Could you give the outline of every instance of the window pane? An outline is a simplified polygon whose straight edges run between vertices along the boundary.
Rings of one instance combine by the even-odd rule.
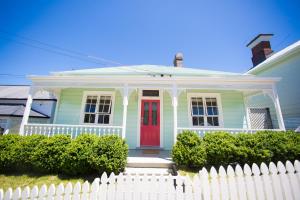
[[[219,124],[218,117],[207,117],[208,126],[219,126]]]
[[[215,126],[219,126],[219,122],[218,117],[213,117],[213,121]]]
[[[85,114],[84,119],[84,123],[95,123],[95,114]]]
[[[85,108],[85,112],[89,112],[90,111],[90,107],[91,105],[90,104],[86,104]]]
[[[152,125],[157,125],[157,104],[158,103],[154,102],[152,104]]]
[[[105,113],[109,113],[109,108],[110,106],[109,105],[105,105],[103,111]]]
[[[143,123],[144,125],[148,125],[149,121],[149,103],[148,102],[144,102],[144,110]]]
[[[204,117],[194,117],[192,118],[193,122],[193,126],[204,126]]]
[[[209,115],[213,115],[213,108],[211,107],[207,107],[207,114]]]
[[[159,90],[143,90],[143,94],[141,95],[145,96],[154,97],[158,97],[159,95]]]
[[[193,106],[192,111],[192,115],[198,115],[198,108],[195,106]]]
[[[98,124],[103,124],[104,122],[104,115],[98,115]]]
[[[98,112],[103,113],[104,106],[101,104],[99,106]]]
[[[198,114],[200,115],[204,115],[204,110],[202,106],[198,108]]]
[[[218,115],[218,108],[217,107],[213,107],[213,113],[214,115]]]
[[[193,126],[198,126],[199,125],[198,118],[199,117],[194,117],[192,118],[193,122]]]
[[[104,124],[109,124],[109,120],[110,116],[109,115],[105,115],[104,118]]]

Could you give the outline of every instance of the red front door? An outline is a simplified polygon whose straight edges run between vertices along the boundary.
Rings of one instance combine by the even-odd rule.
[[[141,103],[141,127],[140,131],[141,135],[140,140],[141,146],[160,146],[160,101],[158,100],[142,100]]]

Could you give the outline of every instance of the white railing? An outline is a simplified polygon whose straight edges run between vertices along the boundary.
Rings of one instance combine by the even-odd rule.
[[[72,138],[76,138],[78,135],[83,134],[94,134],[100,136],[100,135],[104,135],[115,134],[121,136],[122,131],[122,127],[120,126],[103,126],[75,125],[55,124],[26,124],[24,128],[24,135],[28,135],[37,134],[44,135],[49,137],[58,134],[66,134],[71,135]]]
[[[178,128],[177,129],[177,133],[180,133],[186,130],[193,131],[200,135],[200,136],[204,136],[207,133],[217,132],[222,131],[234,134],[241,133],[254,133],[258,131],[262,131],[266,130],[271,131],[282,131],[279,129],[247,129],[229,128],[204,128],[184,127],[180,127]]]
[[[44,185],[40,187],[35,186],[31,188],[27,187],[22,189],[19,187],[14,190],[10,188],[4,191],[0,188],[0,200],[25,199],[70,199],[95,200],[99,199],[112,200],[137,200],[141,199],[150,200],[156,200],[160,199],[169,200],[173,199],[182,200],[192,200],[229,199],[234,199],[238,200],[251,199],[283,199],[292,200],[300,199],[300,161],[295,161],[294,165],[288,160],[285,165],[281,162],[277,162],[277,167],[273,162],[268,165],[262,163],[259,168],[255,163],[251,167],[246,164],[243,169],[238,164],[235,168],[228,166],[226,170],[221,166],[218,171],[213,166],[208,173],[205,167],[192,179],[188,176],[153,176],[126,175],[121,174],[117,176],[111,174],[108,178],[105,172],[100,178],[96,178],[91,185],[88,181],[82,184],[78,182],[74,186],[72,183],[62,184],[56,186],[52,184],[48,187]]]

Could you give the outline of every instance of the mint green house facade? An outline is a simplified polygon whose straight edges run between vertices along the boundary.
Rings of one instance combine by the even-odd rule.
[[[48,135],[61,133],[70,134],[73,138],[80,134],[90,133],[98,135],[109,134],[117,134],[125,139],[131,149],[142,148],[150,148],[171,149],[176,139],[177,134],[185,130],[192,130],[202,135],[211,131],[228,131],[233,133],[240,132],[252,133],[262,129],[285,130],[283,123],[279,100],[275,88],[280,78],[272,77],[259,77],[254,75],[222,72],[180,67],[149,65],[141,65],[137,66],[128,66],[80,70],[51,73],[47,76],[30,76],[32,83],[31,91],[25,109],[30,110],[31,103],[30,96],[41,90],[52,92],[58,98],[53,124],[35,124],[29,123],[25,110],[20,134],[27,135],[38,133]],[[265,126],[268,115],[256,115],[256,113],[249,113],[249,100],[258,94],[264,94],[272,100],[275,117],[271,119],[277,126],[269,127]]]
[[[300,40],[282,50],[270,56],[270,57],[247,72],[247,74],[255,75],[259,77],[281,77],[280,81],[277,85],[277,89],[280,100],[281,108],[284,121],[286,129],[294,130],[300,126],[300,90],[299,88],[300,84],[300,80],[299,76],[300,72]],[[264,97],[260,96],[251,102],[253,104],[259,104],[265,107],[270,107],[273,118],[274,120],[275,116],[274,107],[270,106],[272,103],[263,100]]]

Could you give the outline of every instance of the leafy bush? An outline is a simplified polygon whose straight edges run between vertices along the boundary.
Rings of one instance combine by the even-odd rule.
[[[127,160],[128,150],[128,146],[123,139],[122,140],[119,136],[113,135],[104,135],[106,136],[102,136],[97,140],[96,141],[95,145],[93,148],[93,152],[91,156],[90,164],[91,164],[94,170],[101,174],[101,173],[105,172],[110,173],[112,172],[117,173],[121,171],[125,168]]]
[[[197,167],[196,165],[191,166],[187,163],[197,162],[198,159],[203,159],[202,167],[204,165],[207,167],[213,166],[217,167],[221,165],[236,164],[244,165],[246,163],[250,164],[255,163],[260,164],[262,161],[267,163],[271,161],[276,162],[280,161],[284,162],[287,160],[293,161],[300,158],[300,135],[292,131],[283,132],[265,131],[258,132],[254,134],[247,134],[243,133],[237,134],[231,134],[224,132],[209,133],[204,136],[202,143],[200,137],[195,133],[188,131],[178,135],[178,139],[172,150],[172,157],[176,164],[180,166],[186,166],[190,168]],[[198,143],[201,143],[202,148],[201,150],[207,153],[202,153],[194,152],[195,146],[198,146]]]
[[[62,166],[62,165],[64,158],[63,154],[66,150],[68,145],[72,142],[70,136],[64,135],[56,135],[51,137],[50,137],[42,141],[36,146],[35,150],[32,155],[32,163],[35,169],[42,172],[57,173],[61,172]]]
[[[16,159],[16,169],[18,169],[18,171],[28,171],[33,169],[33,163],[32,156],[35,151],[36,151],[36,147],[44,140],[48,138],[47,137],[43,135],[32,135],[30,136],[25,136],[21,138],[20,142],[16,144],[15,148],[16,154],[17,152]]]
[[[178,135],[177,137],[177,141],[172,150],[172,157],[174,162],[178,165],[182,167],[189,168],[200,168],[204,166],[206,162],[206,152],[204,147],[203,144],[202,138],[199,137],[196,133],[189,131],[184,131],[184,132]]]
[[[247,163],[256,163],[258,164],[262,162],[270,162],[272,158],[270,150],[264,148],[260,145],[259,140],[256,134],[251,134],[241,133],[236,135],[235,146],[236,144],[236,153],[235,151],[236,157],[235,162],[240,163],[238,164],[243,165]]]
[[[11,171],[13,171],[15,168],[16,170],[17,159],[18,161],[17,157],[18,153],[16,151],[16,147],[20,142],[22,138],[22,137],[18,135],[14,135],[10,134],[11,135],[0,136],[0,172]]]
[[[95,135],[88,134],[84,134],[79,136],[69,144],[65,151],[63,155],[63,158],[62,169],[64,173],[72,175],[85,174],[87,174],[93,172],[93,168],[90,162],[91,158],[93,154],[93,150],[97,144],[97,140],[100,139]]]
[[[128,152],[128,147],[124,140],[117,136],[113,135],[99,137],[95,135],[83,134],[75,139],[71,140],[70,136],[64,135],[57,135],[49,138],[41,135],[24,136],[14,135],[10,135],[0,136],[0,172],[35,171],[46,173],[61,173],[69,175],[88,174],[98,172],[102,173],[104,171],[108,173],[112,172],[117,173],[123,170],[126,164]]]
[[[203,138],[204,143],[207,154],[207,165],[214,166],[227,165],[234,162],[235,160],[236,147],[235,144],[235,137],[232,135],[228,133],[224,132],[218,132],[214,133],[207,133]]]

